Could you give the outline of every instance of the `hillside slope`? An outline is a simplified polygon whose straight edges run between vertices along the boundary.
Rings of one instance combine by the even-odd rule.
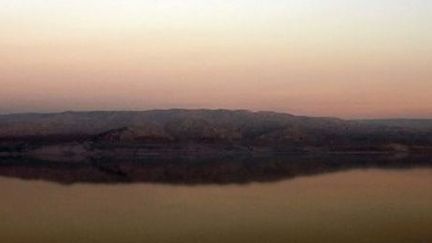
[[[185,151],[226,150],[240,150],[253,151],[266,150],[285,152],[326,151],[397,151],[401,152],[416,151],[429,151],[432,146],[432,130],[428,130],[423,122],[422,129],[401,123],[396,124],[379,121],[353,121],[334,118],[314,118],[274,112],[253,112],[242,110],[192,110],[175,109],[171,110],[82,112],[70,112],[47,114],[16,114],[0,116],[0,153],[15,153],[37,151],[44,147],[44,151],[57,151],[59,145],[81,146],[80,151],[107,151],[119,154],[123,153],[114,149],[147,151],[162,151],[166,150]],[[56,149],[47,150],[46,147],[56,145]]]

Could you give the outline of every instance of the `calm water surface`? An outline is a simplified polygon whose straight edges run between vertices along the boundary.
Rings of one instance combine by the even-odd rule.
[[[121,242],[125,243],[162,242],[331,242],[432,242],[432,168],[415,168],[411,169],[358,169],[272,182],[241,185],[169,185],[138,183],[134,184],[84,184],[63,185],[50,182],[0,177],[0,243],[48,243],[52,242],[73,243]]]

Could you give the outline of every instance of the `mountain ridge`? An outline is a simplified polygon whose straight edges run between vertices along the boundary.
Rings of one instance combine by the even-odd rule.
[[[171,109],[165,110],[131,111],[104,111],[20,114],[0,115],[0,154],[17,154],[41,151],[48,153],[71,154],[70,150],[61,149],[62,145],[78,144],[81,148],[77,150],[85,156],[94,154],[116,156],[112,151],[123,149],[118,155],[124,156],[132,154],[154,152],[163,153],[167,151],[176,152],[192,151],[196,152],[255,151],[299,152],[323,151],[328,152],[363,152],[367,151],[380,152],[419,152],[432,151],[432,121],[421,121],[419,126],[419,120],[399,122],[392,120],[349,120],[327,117],[311,117],[266,111],[254,112],[245,110]]]

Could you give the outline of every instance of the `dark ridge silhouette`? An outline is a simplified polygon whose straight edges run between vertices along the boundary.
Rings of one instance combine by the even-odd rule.
[[[188,185],[211,184],[242,184],[254,182],[272,182],[304,176],[314,176],[327,173],[358,169],[372,168],[385,169],[407,169],[421,167],[432,168],[432,160],[431,156],[409,155],[386,155],[382,154],[368,155],[358,155],[340,154],[336,155],[315,156],[311,155],[272,156],[246,156],[199,158],[185,156],[173,158],[154,156],[150,156],[146,158],[127,160],[89,160],[74,162],[49,161],[37,160],[29,158],[4,158],[0,160],[0,176],[17,178],[29,180],[43,180],[67,185],[77,183],[158,183]]]
[[[275,152],[396,152],[432,152],[432,121],[428,120],[366,120],[358,121],[333,118],[295,116],[290,114],[270,112],[253,112],[242,110],[194,110],[174,109],[171,110],[70,112],[45,114],[22,114],[0,115],[0,156],[23,155],[45,158],[50,157],[55,160],[65,157],[94,158],[111,156],[118,157],[134,157],[138,155],[153,153],[159,154],[185,152],[202,154],[239,152],[248,153]]]
[[[388,126],[408,129],[414,129],[418,131],[432,131],[432,119],[378,119],[372,120],[374,119],[370,120],[359,120],[357,121],[364,124],[375,125]]]

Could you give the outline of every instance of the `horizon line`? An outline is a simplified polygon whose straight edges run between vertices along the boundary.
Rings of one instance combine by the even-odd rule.
[[[105,109],[85,110],[87,109],[79,110],[74,110],[52,111],[19,112],[0,112],[0,116],[17,115],[38,115],[36,114],[45,115],[55,114],[72,113],[85,113],[108,112],[141,112],[164,111],[223,111],[240,112],[263,113],[273,113],[290,115],[300,117],[323,118],[331,118],[345,120],[432,120],[432,117],[399,117],[401,116],[393,117],[376,117],[354,118],[343,118],[336,116],[331,116],[325,115],[321,116],[313,115],[300,114],[296,113],[267,110],[240,109],[216,108],[188,108],[175,107],[171,108],[165,108],[143,109]]]

